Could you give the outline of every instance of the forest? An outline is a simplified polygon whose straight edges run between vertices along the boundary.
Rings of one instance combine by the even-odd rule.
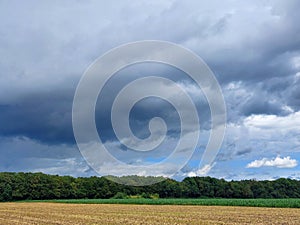
[[[146,186],[135,186],[140,179],[156,179],[152,177],[127,176],[122,178],[133,184],[130,186],[116,183],[104,177],[78,177],[51,175],[40,173],[28,173],[0,172],[0,201],[37,200],[62,199],[98,199],[121,198],[137,197],[144,198],[300,198],[300,181],[286,178],[282,178],[271,181],[267,180],[261,181],[253,180],[229,181],[208,177],[188,177],[180,181],[168,179],[158,183]]]

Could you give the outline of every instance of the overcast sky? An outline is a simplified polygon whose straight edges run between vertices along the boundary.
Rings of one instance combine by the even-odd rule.
[[[96,111],[97,128],[101,131],[101,139],[112,152],[125,162],[132,163],[139,160],[140,155],[134,156],[128,150],[118,143],[111,127],[110,116],[110,109],[113,99],[123,86],[140,76],[159,75],[176,80],[191,96],[197,107],[201,125],[201,136],[195,154],[177,177],[205,175],[228,179],[274,179],[280,177],[288,177],[300,179],[300,95],[300,1],[293,0],[269,1],[260,0],[254,1],[124,1],[27,1],[1,0],[0,5],[0,171],[28,171],[77,176],[88,176],[96,174],[80,154],[74,138],[72,127],[72,103],[76,88],[84,72],[92,62],[110,49],[129,42],[144,40],[161,40],[173,42],[191,50],[200,56],[208,65],[214,73],[222,88],[227,110],[227,129],[223,144],[213,164],[198,169],[201,154],[209,136],[210,111],[206,100],[201,91],[180,71],[165,65],[153,64],[131,66],[116,74],[107,84],[98,100]],[[168,127],[167,137],[157,153],[150,153],[154,161],[163,156],[167,156],[176,144],[179,136],[180,126],[178,115],[172,106],[166,102],[156,99],[147,99],[138,103],[132,110],[130,121],[133,131],[139,137],[144,138],[149,135],[148,124],[150,118],[157,116],[164,118]]]

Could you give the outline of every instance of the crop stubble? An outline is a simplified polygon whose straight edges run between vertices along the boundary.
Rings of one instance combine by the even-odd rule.
[[[172,205],[129,205],[107,204],[73,204],[51,203],[38,203],[0,203],[0,224],[64,224],[129,224],[296,224],[300,224],[300,209],[278,208],[233,207],[231,206],[194,206]]]

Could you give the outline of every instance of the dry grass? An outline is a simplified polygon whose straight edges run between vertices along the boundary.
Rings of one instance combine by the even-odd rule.
[[[97,204],[72,204],[50,203],[0,203],[0,224],[10,225],[11,224],[86,224],[296,224],[300,224],[300,209],[276,208],[233,207],[219,206],[187,206],[165,205],[137,205]]]

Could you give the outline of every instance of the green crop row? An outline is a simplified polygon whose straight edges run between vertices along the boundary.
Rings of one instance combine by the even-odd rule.
[[[217,199],[213,198],[203,199],[154,199],[132,198],[130,199],[73,199],[61,200],[63,199],[56,200],[52,200],[30,201],[33,202],[48,202],[65,203],[88,204],[140,204],[163,205],[204,205],[213,206],[211,205],[220,206],[238,206],[261,207],[269,207],[292,208],[300,208],[300,199]]]

